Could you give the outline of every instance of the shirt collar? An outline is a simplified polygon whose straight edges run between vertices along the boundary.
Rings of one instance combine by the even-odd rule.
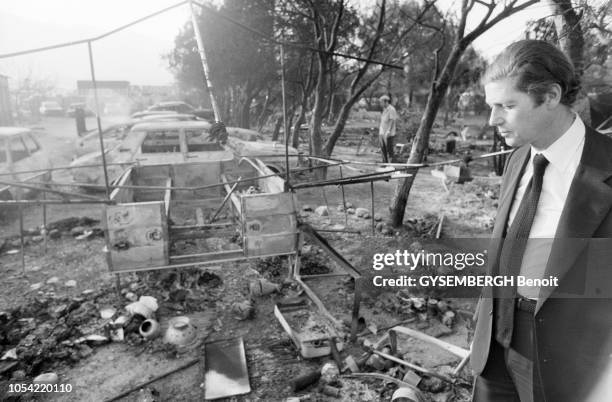
[[[581,145],[584,141],[586,129],[584,123],[576,113],[575,118],[573,123],[563,135],[559,137],[556,141],[547,148],[543,150],[531,146],[531,160],[538,153],[543,154],[552,166],[553,165],[562,171],[566,171],[572,167],[571,164],[574,159],[573,155],[579,151]],[[578,160],[581,158],[578,155]]]

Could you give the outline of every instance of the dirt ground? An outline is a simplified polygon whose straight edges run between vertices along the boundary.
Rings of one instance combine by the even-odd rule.
[[[341,378],[341,397],[325,396],[316,384],[298,392],[291,391],[290,380],[311,370],[319,369],[329,358],[303,359],[273,314],[274,304],[283,297],[296,297],[302,295],[295,283],[289,280],[286,260],[240,262],[176,271],[122,274],[118,285],[116,276],[109,273],[103,256],[104,238],[94,235],[79,240],[67,228],[45,245],[36,237],[27,237],[23,269],[18,236],[19,221],[15,219],[0,226],[0,269],[3,279],[0,283],[0,323],[4,328],[0,333],[0,356],[16,347],[17,363],[9,359],[0,361],[0,396],[10,381],[29,381],[37,374],[53,371],[59,375],[59,383],[72,385],[72,392],[3,396],[12,400],[87,401],[109,400],[134,387],[134,391],[116,400],[126,401],[203,400],[204,385],[204,342],[241,337],[245,346],[251,393],[225,400],[282,400],[295,396],[303,400],[389,400],[397,385],[374,378]],[[299,219],[320,230],[329,243],[361,272],[370,273],[372,254],[408,248],[414,241],[435,235],[440,215],[444,215],[442,237],[486,237],[490,232],[497,202],[499,178],[489,176],[490,168],[488,161],[476,161],[471,164],[474,181],[464,184],[448,184],[446,188],[427,168],[419,171],[409,199],[404,226],[384,234],[372,228],[372,220],[341,212],[342,193],[339,187],[312,188],[297,191],[301,209]],[[342,355],[358,358],[365,350],[360,346],[364,341],[375,342],[384,334],[384,328],[403,321],[408,326],[464,348],[469,346],[469,321],[460,313],[450,327],[442,324],[439,317],[398,308],[402,304],[397,293],[387,291],[363,296],[360,335],[356,344],[346,342]],[[104,335],[108,334],[108,320],[100,318],[100,309],[111,307],[120,312],[129,302],[129,293],[156,297],[160,307],[156,314],[163,334],[173,316],[187,315],[197,327],[197,342],[190,348],[179,350],[164,344],[161,338],[146,342],[137,334],[127,334],[124,342],[108,342],[101,345],[88,341],[76,342],[79,338],[91,334]],[[353,304],[354,284],[347,275],[310,279],[308,283],[336,319],[348,325]],[[375,182],[373,196],[369,183],[344,186],[344,198],[356,208],[373,209],[380,222],[386,222],[396,180]],[[459,363],[457,358],[428,343],[400,337],[398,356],[437,372],[447,372]],[[464,401],[469,399],[469,373],[464,369],[454,386],[425,375],[419,386],[428,401]],[[246,320],[238,320],[232,305],[249,299],[248,284],[263,277],[282,286],[280,292],[254,298],[255,316]],[[303,273],[343,273],[317,246],[306,243],[303,251]],[[47,208],[48,223],[75,216],[100,220],[101,208],[95,205],[75,206],[59,205]],[[333,157],[366,161],[378,161],[381,155],[372,144],[362,145],[358,156],[354,144],[340,143]],[[42,223],[42,209],[32,207],[24,211],[24,227],[33,231]],[[473,311],[474,299],[448,299],[452,309],[458,313]],[[200,361],[139,389],[140,385],[195,360]],[[404,369],[394,366],[377,372],[402,378]],[[428,160],[432,162],[458,157],[433,151]],[[434,145],[441,147],[446,130],[438,130],[433,139]],[[328,205],[328,216],[319,216],[313,209]],[[101,228],[100,222],[88,222],[81,229]],[[329,169],[329,177],[340,177],[339,169]],[[344,168],[344,177],[358,173]],[[294,181],[307,181],[308,176],[297,176]],[[475,154],[486,152],[484,147],[471,151]],[[460,151],[467,149],[467,144],[460,144]],[[366,121],[361,126],[376,125]]]

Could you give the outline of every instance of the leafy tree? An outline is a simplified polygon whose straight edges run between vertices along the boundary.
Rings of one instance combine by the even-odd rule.
[[[241,127],[250,127],[251,108],[254,100],[277,76],[274,48],[253,33],[239,27],[227,20],[219,17],[219,13],[251,27],[271,38],[274,31],[274,0],[226,0],[217,12],[211,12],[212,6],[206,6],[198,19],[199,26],[206,51],[212,81],[215,85],[215,93],[224,109],[223,118],[227,123],[234,121]],[[175,40],[175,49],[166,57],[182,89],[195,91],[202,101],[208,95],[203,84],[203,69],[198,54],[192,25],[188,22]]]
[[[529,23],[526,33],[527,37],[549,41],[559,46],[572,61],[575,67],[578,78],[581,82],[583,90],[579,95],[573,107],[581,116],[585,122],[597,124],[600,119],[596,104],[591,104],[591,100],[586,93],[592,93],[596,94],[609,92],[612,75],[612,61],[609,56],[609,46],[612,39],[612,32],[609,28],[612,21],[612,2],[604,2],[597,6],[591,2],[581,1],[573,3],[569,0],[554,0],[551,4],[551,15]]]
[[[304,3],[306,7],[301,13],[310,21],[314,37],[314,45],[316,49],[316,62],[317,69],[316,82],[314,90],[314,101],[310,126],[310,147],[313,154],[319,156],[327,156],[323,150],[322,127],[326,96],[331,96],[327,84],[332,73],[333,59],[333,54],[339,47],[339,41],[343,38],[351,37],[356,25],[354,21],[355,11],[342,1],[309,0]]]
[[[328,158],[342,133],[352,108],[369,88],[387,71],[402,59],[404,40],[412,30],[419,27],[414,21],[424,20],[434,3],[427,3],[422,7],[412,2],[414,12],[409,13],[412,19],[399,19],[399,10],[401,6],[397,1],[388,6],[386,0],[382,1],[373,8],[371,13],[359,13],[343,1],[327,1],[313,0],[296,4],[290,2],[293,13],[308,21],[311,26],[311,41],[315,56],[314,68],[308,70],[314,80],[302,82],[314,83],[312,110],[309,129],[311,153]],[[326,115],[333,117],[333,127],[330,137],[324,142],[321,127]],[[339,107],[330,110],[336,100],[340,100]],[[301,107],[301,112],[305,111],[306,107]]]

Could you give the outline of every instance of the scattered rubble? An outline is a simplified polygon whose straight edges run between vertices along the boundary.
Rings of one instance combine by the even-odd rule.
[[[97,226],[101,221],[86,217],[72,217],[53,222],[47,224],[46,227],[24,229],[22,233],[25,246],[41,243],[46,237],[55,240],[61,238],[63,234],[82,239],[90,239],[96,237],[104,237],[103,229]],[[21,236],[18,234],[0,240],[0,254],[13,254],[18,252],[21,247]]]
[[[88,334],[103,333],[104,322],[100,319],[94,301],[100,294],[72,297],[59,297],[51,293],[40,292],[27,303],[11,311],[7,311],[3,323],[0,327],[0,349],[7,350],[15,350],[18,363],[11,371],[22,370],[28,375],[36,375],[46,368],[50,368],[62,361],[75,361],[80,359],[78,343],[87,343],[88,339],[83,337]]]
[[[110,308],[105,308],[100,310],[100,316],[104,319],[110,319],[114,316],[117,311],[114,307],[108,307]]]
[[[338,366],[333,362],[327,362],[322,366],[321,371],[321,381],[327,384],[333,384],[337,382],[339,378],[340,372]]]
[[[146,292],[164,296],[163,279],[170,280],[168,271],[161,271],[140,277],[137,282],[127,283],[122,290],[122,294],[133,297],[138,293],[142,295],[136,301],[126,305],[117,304],[117,297],[113,287],[108,285],[97,290],[87,289],[75,296],[58,296],[52,288],[59,283],[59,278],[53,277],[48,281],[34,284],[29,287],[36,293],[29,297],[27,302],[12,310],[0,312],[0,353],[5,359],[0,361],[1,374],[11,377],[34,377],[63,363],[72,363],[89,356],[94,352],[96,347],[112,342],[126,342],[130,344],[138,344],[148,339],[153,339],[160,323],[152,320],[147,322],[144,316],[151,317],[158,309],[157,297],[147,296]],[[170,286],[181,286],[196,290],[201,286],[210,291],[222,283],[217,275],[194,268],[189,270],[182,270],[180,276],[173,272]],[[185,313],[190,310],[190,300],[185,300],[181,308]],[[201,310],[201,299],[196,307]],[[128,315],[120,313],[125,309]]]
[[[329,215],[329,211],[327,206],[318,206],[315,210],[314,212],[319,216],[327,216]]]
[[[46,284],[55,284],[59,282],[59,278],[54,276],[54,277],[49,278],[46,282]]]
[[[52,372],[48,373],[44,373],[37,376],[33,379],[33,383],[36,384],[57,384],[59,381],[59,377],[56,373]]]
[[[300,258],[300,275],[310,275],[325,274],[330,272],[329,261],[321,250],[310,245],[305,245],[303,252]],[[287,276],[288,263],[287,258],[277,256],[273,257],[263,258],[250,262],[251,267],[265,278],[275,280]]]
[[[415,237],[422,238],[432,238],[435,236],[438,225],[440,220],[438,216],[433,214],[428,214],[420,218],[411,218],[406,220],[405,226],[413,233]]]
[[[170,320],[168,327],[164,336],[164,342],[177,346],[182,347],[192,346],[197,339],[196,333],[196,329],[193,325],[188,317],[184,316],[178,316],[180,317],[175,317]]]
[[[359,217],[366,219],[370,218],[370,212],[368,209],[359,207],[361,208],[356,208],[355,211],[356,216]]]
[[[15,365],[7,370],[14,378],[27,377],[54,368],[61,361],[71,362],[91,356],[97,346],[111,342],[124,342],[128,345],[143,345],[143,350],[159,350],[162,342],[177,346],[190,346],[196,342],[194,325],[188,321],[174,322],[191,309],[200,308],[207,303],[214,306],[218,295],[226,290],[221,277],[203,268],[147,272],[129,276],[121,291],[123,305],[90,288],[75,298],[53,298],[47,290],[50,286],[61,282],[59,278],[31,285],[34,292],[54,299],[44,309],[45,317],[21,315],[18,320],[21,330],[19,343],[13,335],[13,349],[0,348],[7,361],[14,360]],[[345,349],[343,364],[329,362],[317,369],[318,375],[308,373],[314,380],[300,388],[304,392],[316,393],[345,400],[389,398],[402,382],[419,384],[419,388],[429,393],[444,394],[457,393],[456,387],[436,377],[421,375],[377,354],[373,354],[363,361],[348,354]],[[370,307],[375,312],[384,310],[412,320],[417,328],[434,336],[441,336],[452,331],[456,321],[456,314],[451,301],[432,297],[420,298],[402,291],[372,299]],[[270,299],[262,297],[276,292],[291,293],[296,289],[283,279],[287,276],[288,260],[284,256],[251,261],[247,264],[260,274],[261,278],[253,279],[253,272],[238,282],[244,299],[238,297],[224,309],[240,321],[253,318],[256,312],[255,302],[262,304]],[[314,275],[332,272],[329,267],[329,257],[316,246],[307,244],[301,257],[301,275]],[[64,332],[54,338],[58,351],[51,347],[39,353],[43,358],[35,364],[23,358],[35,359],[35,355],[24,355],[25,347],[37,346],[41,350],[54,320],[72,323],[74,328],[64,328]],[[411,220],[407,226],[419,237],[432,237],[439,217],[432,215]],[[384,235],[395,233],[385,223],[381,214],[370,215],[370,209],[356,208],[347,202],[347,213],[353,213],[364,219],[372,219],[376,222],[376,230]],[[363,370],[373,370],[399,382],[374,380],[353,380],[340,376],[341,372],[359,373]],[[59,233],[69,233],[76,238],[87,239],[95,232],[84,227],[73,226],[67,231],[63,230]],[[362,328],[369,332],[364,336],[380,335],[385,329],[369,320]],[[301,210],[323,216],[335,213],[324,206],[319,206],[314,210],[306,204]],[[180,315],[170,322],[164,336],[159,336],[166,317]],[[302,328],[318,329],[315,321],[307,317]],[[382,346],[381,353],[392,355],[390,347]],[[226,329],[229,323],[218,321],[216,327]],[[350,289],[338,289],[350,300]],[[62,281],[67,286],[76,286],[76,281]],[[259,315],[266,313],[259,304]],[[160,322],[154,317],[159,309]],[[336,225],[332,227],[340,230],[344,225]],[[342,212],[345,207],[339,206],[337,210]],[[104,292],[112,294],[112,290],[108,288]],[[408,356],[396,356],[407,360]]]
[[[232,312],[235,318],[240,321],[254,318],[255,312],[254,303],[250,300],[246,300],[234,303],[232,306]]]
[[[263,296],[268,295],[274,292],[280,292],[281,286],[277,284],[271,282],[265,279],[258,279],[250,282],[249,285],[249,291],[251,296]]]

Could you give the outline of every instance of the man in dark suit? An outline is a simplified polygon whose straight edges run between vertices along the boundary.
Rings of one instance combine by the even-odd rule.
[[[496,126],[508,145],[515,148],[505,167],[498,210],[489,252],[489,274],[536,279],[556,278],[558,282],[531,286],[513,286],[485,289],[477,307],[477,321],[472,347],[471,364],[475,374],[473,401],[533,401],[568,402],[612,400],[610,392],[612,365],[612,303],[610,298],[610,260],[593,258],[593,239],[604,240],[604,251],[611,244],[605,240],[612,237],[612,140],[587,127],[570,108],[579,89],[571,62],[554,46],[543,41],[525,40],[510,45],[494,61],[483,78],[487,102],[491,108],[490,125]],[[596,277],[594,293],[586,293]]]

